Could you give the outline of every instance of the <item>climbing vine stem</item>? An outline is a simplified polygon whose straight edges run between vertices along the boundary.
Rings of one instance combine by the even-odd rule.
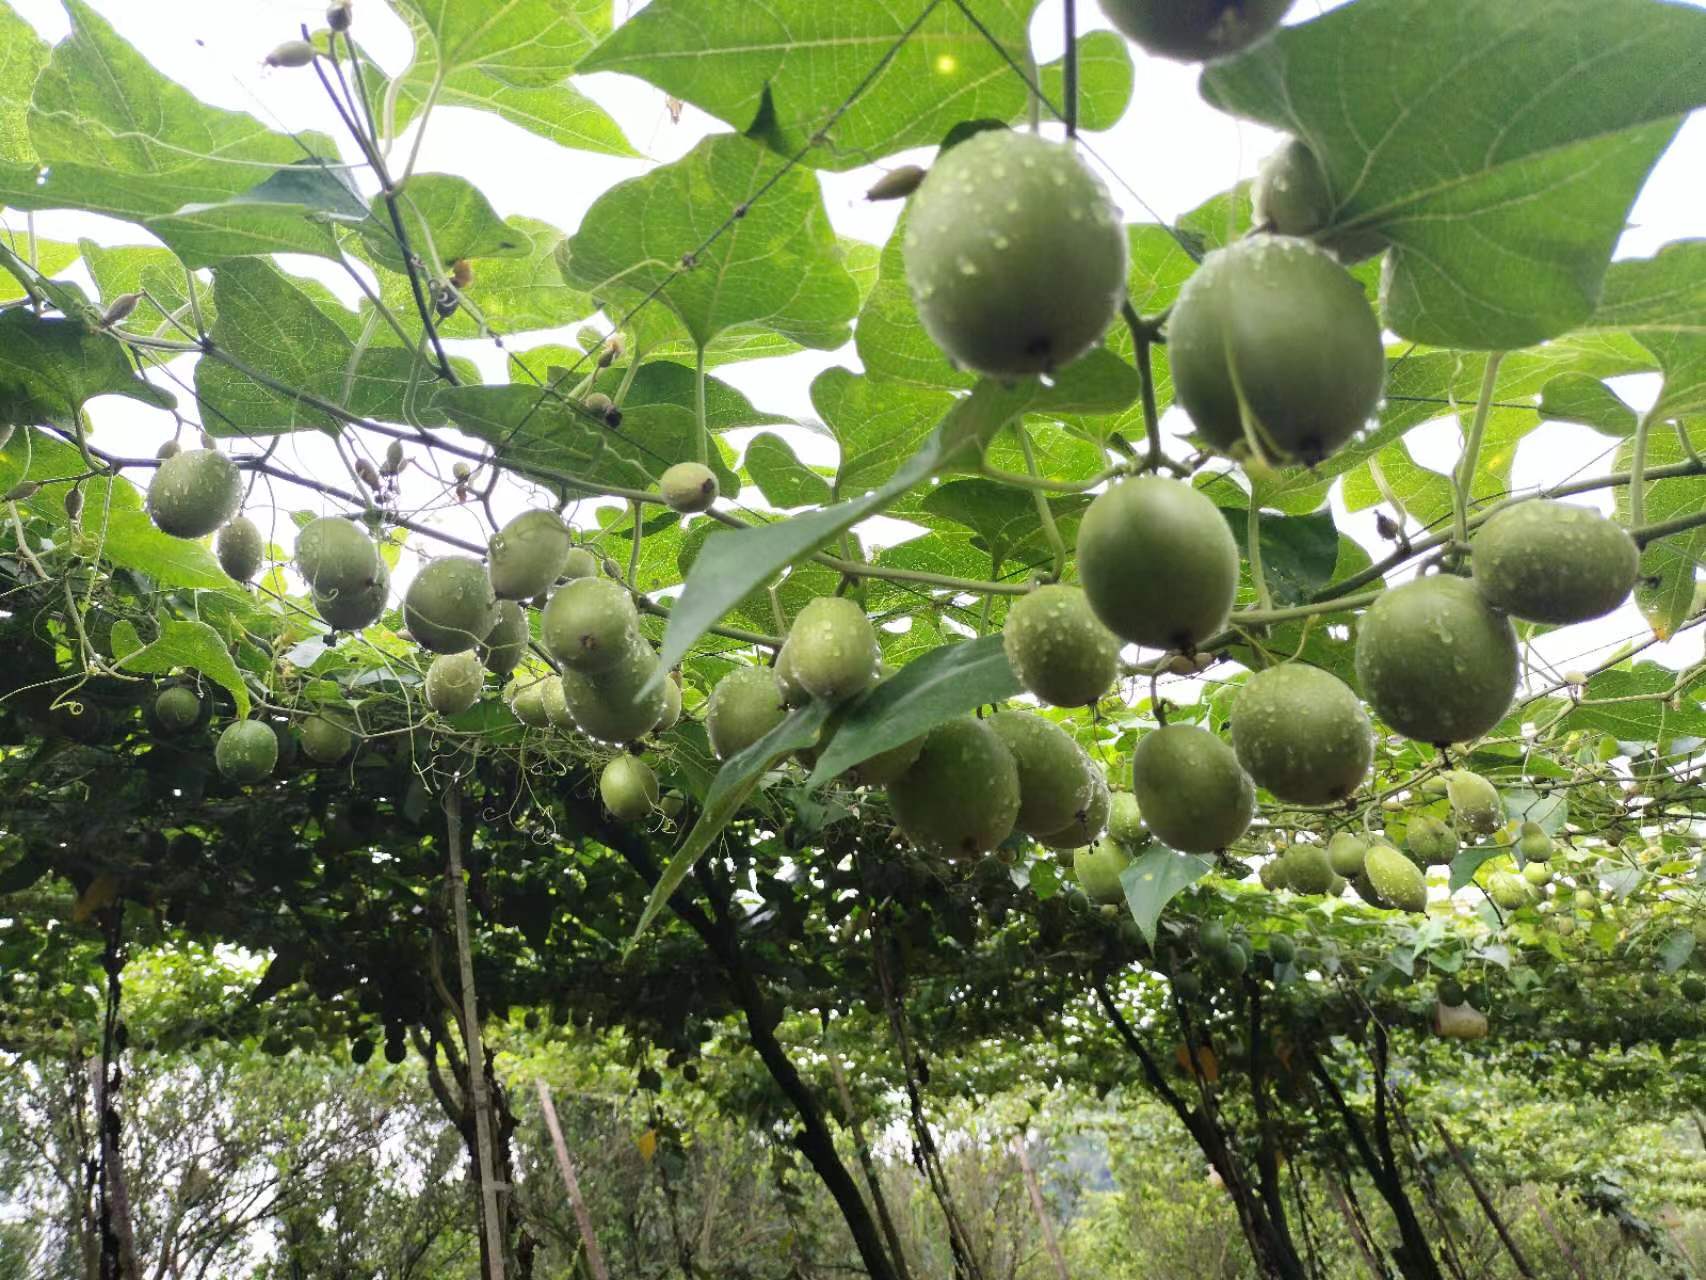
[[[1468,542],[1468,508],[1480,451],[1503,353],[1493,352],[1488,355],[1478,399],[1465,444],[1454,486],[1454,529],[1459,549],[1466,547]]]

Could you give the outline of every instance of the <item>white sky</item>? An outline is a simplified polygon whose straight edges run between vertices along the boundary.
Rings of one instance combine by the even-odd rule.
[[[683,155],[706,133],[727,127],[688,107],[679,124],[671,124],[660,92],[638,80],[595,74],[577,82],[618,120],[645,160],[623,160],[560,148],[487,114],[440,107],[431,118],[416,170],[459,172],[482,189],[502,215],[532,215],[572,233],[590,203],[611,184]],[[341,127],[309,70],[263,70],[262,59],[276,44],[296,36],[298,24],[323,25],[320,0],[92,0],[95,7],[156,66],[212,104],[253,113],[275,128],[316,129],[341,139]],[[1130,109],[1117,128],[1088,140],[1157,216],[1170,220],[1247,176],[1275,143],[1274,133],[1213,111],[1196,94],[1196,69],[1145,57],[1137,50],[1137,88]],[[1669,240],[1701,234],[1699,174],[1706,172],[1706,116],[1696,116],[1661,163],[1636,206],[1621,254],[1645,256]],[[763,410],[810,419],[809,383],[822,368],[860,365],[851,345],[837,352],[812,352],[718,370]],[[1585,428],[1556,425],[1529,437],[1517,455],[1513,481],[1520,488],[1584,470],[1603,470],[1613,442]],[[900,206],[865,202],[861,195],[881,169],[821,175],[828,214],[839,232],[876,243],[886,240]],[[169,416],[109,397],[91,406],[97,443],[124,453],[152,452],[174,429]],[[1585,665],[1647,629],[1631,603],[1610,618],[1546,637],[1540,648],[1560,669]],[[405,26],[378,0],[357,0],[355,35],[387,71],[398,72],[410,59]],[[90,215],[49,213],[36,216],[38,234],[57,239],[91,238],[109,244],[153,242],[139,227]],[[279,460],[311,474],[340,478],[343,470],[324,440],[305,432],[288,440]],[[1460,441],[1456,426],[1441,421],[1410,434],[1417,461],[1443,471],[1453,466]],[[1062,46],[1061,0],[1042,0],[1033,28],[1039,61],[1056,58]],[[56,0],[9,0],[50,40],[64,35],[69,24]],[[353,304],[354,288],[329,262],[291,257],[286,269],[320,278]],[[472,505],[435,514],[432,524],[482,542],[487,533]],[[834,465],[834,444],[816,432],[780,429],[809,462]],[[486,341],[448,343],[495,380],[503,379],[503,355]],[[1699,631],[1645,655],[1675,666],[1701,657]],[[1342,527],[1381,555],[1370,511],[1349,517],[1334,497]],[[405,472],[402,508],[428,501],[438,489],[423,472]],[[1638,408],[1652,401],[1657,378],[1621,379],[1616,389]],[[903,539],[911,527],[883,520],[866,532],[882,545]],[[572,339],[576,326],[517,338],[511,348]],[[1107,25],[1091,0],[1079,0],[1081,30]],[[1119,182],[1109,182],[1131,221],[1148,219]],[[321,507],[316,494],[288,495],[281,486],[277,497],[283,507]],[[527,497],[519,487],[508,493],[499,513],[517,508]],[[1300,0],[1293,21],[1332,5]],[[1163,423],[1169,433],[1189,429],[1176,410]],[[884,167],[928,158],[918,153],[889,158]],[[740,448],[751,432],[733,432],[723,438]],[[744,490],[742,504],[762,506],[756,490]],[[190,377],[187,360],[179,362],[179,377]],[[250,511],[267,527],[267,511]]]

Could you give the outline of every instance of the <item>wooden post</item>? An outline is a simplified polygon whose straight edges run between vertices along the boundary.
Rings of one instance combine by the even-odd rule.
[[[1034,1213],[1042,1229],[1045,1245],[1060,1280],[1070,1280],[1069,1272],[1052,1223],[1043,1200],[1038,1179],[1028,1156],[1023,1135],[1014,1142],[1014,1150],[1020,1166]]]
[[[861,1124],[856,1114],[838,1052],[832,1049],[826,1054],[843,1111],[879,1222],[893,1258],[897,1280],[911,1280],[908,1264],[884,1194],[880,1184],[878,1172]]]
[[[1386,1280],[1386,1274],[1377,1262],[1365,1237],[1351,1210],[1344,1193],[1337,1180],[1329,1176],[1326,1180],[1327,1184],[1333,1195],[1336,1204],[1347,1225],[1349,1232],[1372,1276],[1377,1280]]]
[[[548,1085],[542,1078],[537,1078],[536,1084],[546,1124],[552,1141],[559,1170],[565,1185],[587,1260],[596,1280],[608,1280],[608,1271],[595,1235],[590,1216],[580,1190],[577,1177],[564,1140]]]
[[[1535,1280],[1535,1276],[1525,1257],[1510,1234],[1487,1193],[1439,1117],[1434,1117],[1433,1122],[1454,1161],[1467,1180],[1475,1197],[1505,1246],[1520,1274],[1527,1280]]]

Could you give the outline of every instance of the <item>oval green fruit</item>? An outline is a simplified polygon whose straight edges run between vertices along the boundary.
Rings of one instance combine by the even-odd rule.
[[[914,305],[925,330],[954,364],[990,376],[1008,378],[1048,372],[1074,361],[1098,342],[1116,317],[1126,292],[1127,238],[1118,210],[1101,181],[1087,168],[1072,147],[1028,132],[989,128],[942,152],[911,199],[903,237],[906,275]]]
[[[1490,606],[1470,581],[1447,574],[1414,580],[1384,592],[1361,617],[1356,645],[1356,672],[1364,696],[1384,722],[1403,736],[1438,746],[1474,739],[1492,729],[1508,711],[1519,680],[1519,657],[1515,633],[1507,618]]]
[[[348,755],[354,744],[354,735],[346,726],[327,716],[316,714],[305,719],[298,729],[302,750],[313,761],[322,765],[336,764]]]
[[[530,637],[527,614],[522,605],[512,600],[499,600],[494,623],[475,651],[487,670],[501,677],[510,674],[519,664],[526,654]]]
[[[1102,11],[1119,31],[1151,53],[1179,61],[1205,61],[1233,55],[1275,30],[1294,0],[1101,0]]]
[[[1368,842],[1349,832],[1338,832],[1330,839],[1326,847],[1329,864],[1334,874],[1351,880],[1363,873]]]
[[[1251,188],[1252,218],[1254,225],[1270,232],[1286,236],[1307,236],[1328,224],[1334,214],[1334,205],[1325,176],[1317,159],[1307,145],[1296,139],[1290,139],[1261,162]]]
[[[168,734],[182,733],[194,728],[201,718],[204,708],[202,700],[193,689],[185,685],[173,685],[164,689],[157,695],[153,705],[154,718],[161,731]]]
[[[1489,876],[1486,887],[1486,892],[1496,906],[1502,910],[1513,911],[1521,909],[1532,904],[1536,896],[1534,887],[1520,875],[1505,871],[1498,871]]]
[[[366,585],[339,592],[312,592],[311,598],[318,613],[332,629],[342,631],[358,631],[379,621],[383,614],[389,598],[389,572],[375,555],[375,572]]]
[[[479,699],[483,688],[485,669],[474,653],[441,654],[429,665],[425,680],[425,695],[428,706],[441,715],[456,715],[471,708]]]
[[[1401,852],[1387,845],[1377,843],[1368,849],[1364,862],[1363,874],[1381,904],[1397,909],[1417,913],[1425,911],[1427,904],[1427,884],[1422,870]]]
[[[161,531],[179,538],[199,538],[214,532],[237,512],[242,496],[241,476],[234,461],[213,449],[183,451],[161,462],[148,487],[146,501],[149,517]]]
[[[1267,940],[1267,951],[1276,965],[1291,964],[1297,957],[1297,951],[1294,941],[1288,936],[1281,934],[1273,934]]]
[[[358,594],[386,575],[386,568],[372,539],[358,523],[339,517],[319,517],[303,527],[297,535],[294,558],[297,569],[315,597],[341,598]]]
[[[551,722],[545,699],[547,681],[555,681],[556,677],[524,677],[514,680],[506,691],[506,699],[512,711],[522,723],[533,728],[547,728]],[[561,683],[557,681],[559,698],[561,694]]]
[[[992,851],[1011,834],[1020,808],[1019,773],[1013,756],[998,734],[984,722],[968,716],[947,721],[930,731],[913,766],[888,785],[887,791],[897,823],[909,839],[921,848],[950,856],[971,856]]]
[[[709,467],[697,462],[684,462],[670,466],[659,479],[660,493],[665,504],[677,513],[690,514],[704,512],[713,505],[718,495],[719,487],[716,475]]]
[[[572,550],[570,530],[559,514],[548,509],[532,509],[524,512],[509,521],[491,537],[488,546],[488,571],[494,592],[499,599],[526,600],[548,590],[562,574]]]
[[[541,635],[547,651],[567,668],[587,673],[605,670],[626,658],[639,636],[638,612],[631,595],[622,585],[608,579],[589,577],[570,581],[553,593],[541,617]]]
[[[714,686],[706,707],[706,731],[713,750],[719,759],[726,760],[765,736],[786,718],[787,710],[774,670],[765,667],[748,666],[732,669]]]
[[[641,760],[629,755],[620,755],[611,760],[602,771],[599,782],[600,797],[612,816],[622,821],[633,822],[644,818],[658,805],[659,787],[654,771]]]
[[[1327,251],[1294,236],[1253,236],[1210,254],[1183,287],[1167,321],[1167,351],[1177,397],[1205,442],[1233,457],[1277,463],[1319,463],[1356,434],[1376,411],[1386,373],[1381,327],[1360,284]]]
[[[264,560],[264,541],[257,525],[247,517],[238,515],[220,529],[215,542],[216,554],[222,568],[230,577],[239,582],[250,582],[259,570]]]
[[[665,680],[662,690],[663,696],[663,709],[651,732],[662,733],[671,729],[679,722],[683,707],[681,687],[676,677],[673,676]]]
[[[592,673],[565,667],[560,678],[566,703],[575,728],[593,738],[608,742],[630,742],[643,737],[654,729],[666,708],[666,697],[662,685],[668,681],[657,653],[644,639],[635,637],[625,654],[612,666]]]
[[[1076,850],[1073,860],[1074,874],[1090,900],[1099,904],[1119,904],[1126,900],[1120,876],[1133,859],[1120,843],[1105,836],[1092,846]]]
[[[497,619],[497,600],[484,565],[471,557],[447,556],[431,560],[416,575],[405,594],[403,609],[404,624],[417,643],[434,653],[451,654],[473,650],[491,630]]]
[[[1600,617],[1618,608],[1631,595],[1639,570],[1639,550],[1626,530],[1593,509],[1557,501],[1527,500],[1493,514],[1470,543],[1474,581],[1490,604],[1522,620],[1566,626]]]
[[[547,726],[559,732],[566,734],[576,731],[577,725],[568,705],[564,683],[560,677],[553,675],[547,677],[541,682],[539,698]]]
[[[1550,860],[1555,850],[1554,841],[1538,824],[1531,822],[1524,822],[1517,843],[1517,850],[1526,863],[1543,863]]]
[[[1520,873],[1526,882],[1537,889],[1550,883],[1553,873],[1544,861],[1526,863]]]
[[[1042,702],[1061,707],[1076,707],[1096,704],[1112,687],[1118,674],[1119,639],[1098,619],[1081,587],[1048,583],[1017,599],[1008,610],[1003,629],[1003,644],[1008,661],[1021,684]]]
[[[560,577],[569,580],[598,576],[599,568],[599,560],[592,552],[582,547],[575,547],[570,550]]]
[[[1150,834],[1142,819],[1141,810],[1135,796],[1125,790],[1112,793],[1107,824],[1107,836],[1134,850],[1149,842]]]
[[[794,620],[787,639],[793,680],[814,698],[833,703],[843,702],[869,689],[877,680],[880,651],[874,626],[856,601],[845,597],[819,597],[807,602]]]
[[[1092,775],[1081,747],[1063,729],[1033,712],[1009,711],[992,716],[986,723],[998,734],[1013,756],[1018,773],[1021,803],[1013,825],[1028,835],[1048,835],[1065,828],[1088,810],[1093,791]]]
[[[1447,823],[1427,813],[1412,813],[1407,820],[1405,830],[1405,844],[1414,858],[1424,865],[1449,865],[1459,851],[1460,843],[1456,831]]]
[[[1169,725],[1141,737],[1133,754],[1133,791],[1152,834],[1165,845],[1181,852],[1205,853],[1228,847],[1246,831],[1254,814],[1254,785],[1231,748],[1207,730],[1191,725]]]
[[[1083,515],[1076,541],[1078,568],[1086,596],[1097,617],[1121,639],[1150,648],[1191,650],[1225,627],[1239,581],[1239,554],[1229,526],[1213,502],[1183,481],[1151,476],[1122,479],[1097,497]]]
[[[228,780],[242,784],[258,783],[271,775],[278,761],[278,741],[271,727],[261,721],[247,720],[233,723],[222,732],[215,746],[215,763],[220,774]]]
[[[1501,827],[1505,820],[1504,808],[1497,789],[1485,777],[1466,770],[1454,770],[1446,774],[1447,791],[1455,825],[1462,830],[1481,835],[1490,834]]]
[[[1284,872],[1287,885],[1295,892],[1308,895],[1322,895],[1328,892],[1333,874],[1324,847],[1312,844],[1291,844],[1284,856]]]
[[[1034,837],[1039,843],[1051,849],[1070,850],[1085,846],[1095,841],[1107,829],[1111,808],[1111,792],[1102,769],[1080,748],[1082,760],[1091,780],[1092,790],[1087,806],[1061,829]]]
[[[1358,697],[1342,680],[1319,668],[1292,661],[1253,674],[1238,695],[1230,715],[1230,735],[1238,758],[1255,782],[1283,801],[1304,805],[1324,805],[1344,800],[1361,786],[1373,760],[1374,736],[1371,722]]]

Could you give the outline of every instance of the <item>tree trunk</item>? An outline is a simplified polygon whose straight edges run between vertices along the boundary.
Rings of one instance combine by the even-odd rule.
[[[1060,1280],[1070,1280],[1067,1265],[1041,1193],[1039,1182],[1027,1152],[1023,1135],[1013,1144],[1032,1208],[1043,1233],[1045,1246]]]
[[[877,1169],[852,1100],[838,1054],[832,1051],[828,1054],[829,1064],[866,1183],[899,1280],[911,1280],[908,1264],[881,1185]]]
[[[598,1243],[589,1212],[581,1193],[579,1183],[565,1143],[549,1088],[542,1077],[536,1080],[540,1102],[557,1161],[581,1238],[588,1266],[596,1280],[609,1280],[607,1268]]]

